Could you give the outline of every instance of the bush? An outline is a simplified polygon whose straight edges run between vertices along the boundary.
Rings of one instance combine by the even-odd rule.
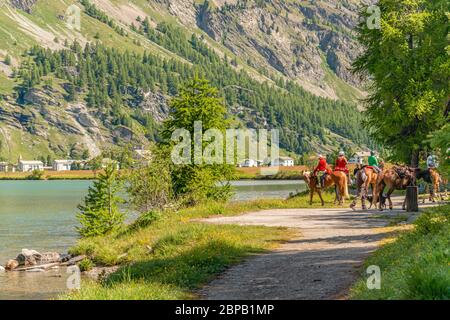
[[[33,170],[31,174],[26,177],[26,179],[31,180],[42,180],[43,178],[44,173],[42,171],[38,170]]]
[[[155,210],[159,211],[163,210],[174,201],[172,189],[170,155],[162,149],[152,148],[152,159],[143,161],[137,169],[131,171],[127,179],[128,185],[127,189],[129,196],[129,202],[139,213],[146,213]]]
[[[162,213],[158,211],[149,211],[149,212],[142,214],[130,227],[131,230],[134,230],[147,227],[158,220],[162,217]]]
[[[92,270],[95,266],[95,265],[90,259],[86,258],[79,263],[79,265],[80,271],[85,272],[83,271],[88,271]]]

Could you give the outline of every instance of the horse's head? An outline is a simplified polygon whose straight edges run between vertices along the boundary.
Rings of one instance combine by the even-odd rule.
[[[305,181],[308,185],[310,185],[311,177],[311,172],[309,171],[304,171],[303,173],[303,177]]]

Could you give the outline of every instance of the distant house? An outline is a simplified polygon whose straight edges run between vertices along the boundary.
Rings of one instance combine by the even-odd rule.
[[[12,169],[10,169],[10,164],[6,162],[0,162],[0,172],[8,172]]]
[[[366,158],[368,158],[371,154],[370,152],[366,151],[363,151],[355,153],[355,156],[349,159],[348,162],[350,164],[363,164]]]
[[[55,171],[69,171],[72,169],[72,165],[76,162],[73,160],[54,160],[52,168]]]
[[[360,159],[356,157],[353,157],[349,159],[348,162],[350,164],[358,164],[360,163]]]
[[[294,165],[294,159],[289,157],[281,157],[274,159],[271,164],[273,165],[271,166],[289,167],[295,166]]]
[[[19,160],[18,166],[18,170],[21,172],[30,172],[36,170],[40,171],[44,171],[44,166],[43,162],[39,161],[29,161]]]
[[[253,159],[246,159],[238,165],[240,166],[238,167],[258,167],[258,161]]]

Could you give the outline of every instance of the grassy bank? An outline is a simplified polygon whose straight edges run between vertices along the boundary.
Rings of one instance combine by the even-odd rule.
[[[81,170],[77,171],[43,171],[41,178],[43,180],[90,180],[95,179],[97,172],[89,170]],[[28,172],[0,172],[0,180],[34,180],[32,173]]]
[[[261,174],[260,168],[238,168],[236,171],[236,178],[239,180],[251,180],[255,179],[262,180],[298,180],[303,179],[301,174],[303,167],[287,167],[285,168],[281,168],[277,173],[266,175]],[[60,172],[48,170],[43,172],[41,180],[90,180],[95,179],[97,172],[89,170],[62,171]],[[33,180],[30,172],[0,172],[0,180]]]
[[[270,167],[254,168],[237,168],[236,173],[237,179],[242,180],[247,180],[251,179],[260,180],[299,180],[303,179],[302,172],[308,170],[307,166],[294,166],[292,167],[278,167],[274,168]]]
[[[450,204],[428,210],[421,215],[415,223],[412,231],[403,231],[396,240],[385,245],[374,254],[366,263],[364,270],[371,265],[375,265],[381,267],[381,290],[369,290],[366,285],[367,274],[363,274],[361,280],[352,288],[351,299],[450,299]]]
[[[183,299],[195,298],[194,291],[212,279],[227,268],[242,261],[245,257],[271,249],[293,236],[293,232],[284,228],[272,228],[256,226],[212,225],[196,221],[196,219],[217,215],[234,215],[260,209],[310,207],[304,195],[288,200],[263,200],[233,203],[212,203],[168,213],[149,226],[142,228],[128,227],[120,232],[101,237],[80,240],[71,252],[75,254],[85,254],[98,265],[106,266],[121,265],[120,269],[106,280],[100,283],[92,282],[84,282],[80,291],[61,297],[65,299]],[[333,195],[327,193],[326,198],[331,205]]]

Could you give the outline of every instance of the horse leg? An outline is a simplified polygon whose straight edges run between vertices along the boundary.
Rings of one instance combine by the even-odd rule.
[[[362,208],[363,210],[367,210],[366,204],[365,200],[366,201],[368,193],[368,187],[366,186],[364,186],[362,190],[362,195],[361,199],[362,203]]]
[[[345,203],[345,185],[341,185],[339,189],[340,189],[340,194],[339,205],[343,206]]]
[[[422,202],[424,204],[425,204],[426,198],[426,194],[428,190],[427,191],[428,187],[428,183],[425,182],[424,192],[424,196]]]
[[[387,197],[389,201],[389,209],[392,210],[393,210],[393,204],[391,198],[391,194],[392,194],[394,190],[395,189],[391,187],[388,191],[387,196]]]
[[[430,186],[430,188],[429,201],[434,203],[435,201],[434,196],[435,188],[434,181]]]
[[[311,206],[313,204],[313,200],[314,190],[315,189],[311,188],[310,193],[310,202],[309,200]]]
[[[323,199],[321,190],[318,190],[318,193],[323,207],[325,204],[325,203]]]
[[[435,179],[435,181],[433,189],[434,192],[433,197],[433,204],[435,201],[436,196],[438,198],[439,196],[440,188],[438,179]]]
[[[377,192],[375,192],[375,196],[376,198],[374,199],[375,205],[376,208],[377,206],[377,201],[379,201],[379,209],[381,210],[385,209],[384,208],[382,201],[383,203],[383,193],[386,186],[384,182],[382,180],[377,187]],[[378,189],[379,186],[379,191]]]
[[[336,184],[335,189],[335,197],[334,204],[335,206],[338,202],[338,200],[340,205],[339,193],[338,192],[338,188]]]

